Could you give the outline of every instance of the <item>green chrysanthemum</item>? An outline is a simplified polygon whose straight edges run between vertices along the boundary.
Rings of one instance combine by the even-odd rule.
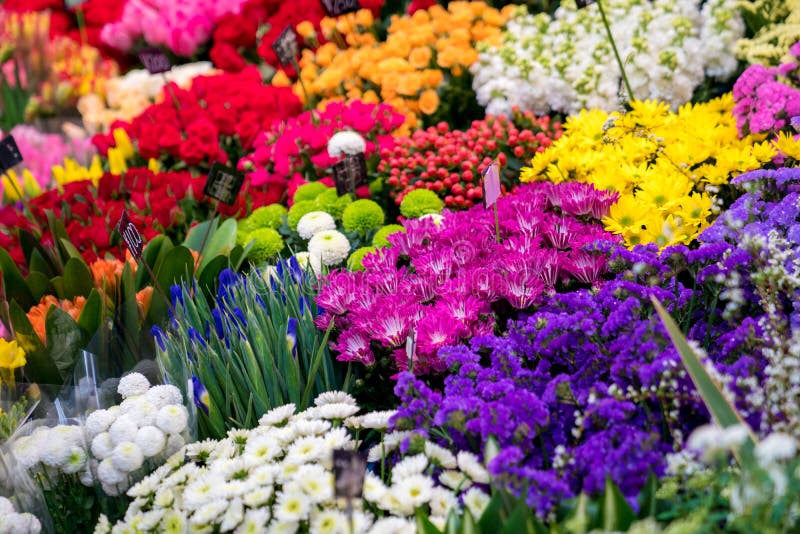
[[[402,225],[396,224],[389,224],[379,229],[374,236],[372,242],[373,246],[381,248],[391,246],[386,237],[397,232],[406,232],[406,229]]]
[[[271,205],[261,207],[253,211],[249,216],[239,223],[239,230],[248,233],[261,228],[267,228],[278,229],[282,224],[283,217],[287,214],[286,208],[280,204],[269,204]]]
[[[321,194],[332,188],[330,188],[324,184],[319,182],[309,182],[311,183],[304,184],[298,187],[293,198],[295,203],[308,200],[314,200]]]
[[[317,210],[326,212],[333,216],[336,221],[341,220],[343,212],[352,202],[351,196],[347,195],[339,196],[334,188],[330,188],[316,197],[315,201]]]
[[[249,234],[249,240],[253,240],[253,246],[248,257],[252,263],[259,265],[270,259],[283,250],[284,244],[282,237],[277,231],[271,228],[262,228],[254,231]]]
[[[375,246],[365,246],[367,247],[362,247],[354,251],[349,257],[347,261],[347,268],[351,271],[361,271],[365,270],[362,262],[365,256],[369,254],[378,250]]]
[[[288,212],[287,219],[288,225],[292,230],[296,230],[299,220],[306,214],[317,209],[315,202],[310,200],[295,202]]]
[[[384,213],[380,206],[374,201],[367,199],[360,199],[350,204],[344,211],[342,217],[343,226],[346,231],[351,232],[355,231],[363,234],[373,229],[378,228],[384,224]]]
[[[427,189],[416,189],[406,194],[400,206],[400,210],[402,215],[408,218],[418,218],[424,215],[441,213],[445,203],[432,191]]]

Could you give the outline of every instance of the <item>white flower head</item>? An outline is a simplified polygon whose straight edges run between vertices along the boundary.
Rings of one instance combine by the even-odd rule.
[[[188,421],[188,410],[182,405],[168,405],[161,408],[156,415],[156,426],[166,433],[173,434],[179,434],[187,427]]]
[[[91,443],[91,451],[93,456],[98,459],[102,460],[110,456],[114,447],[109,432],[103,432],[94,437]]]
[[[0,516],[11,513],[15,512],[15,508],[9,499],[3,496],[0,496]]]
[[[392,481],[397,482],[406,478],[423,473],[428,465],[428,460],[426,456],[422,454],[406,457],[395,465],[392,470]]]
[[[270,410],[259,419],[259,426],[278,426],[286,423],[291,416],[295,413],[297,407],[293,404],[288,404],[277,407]]]
[[[152,426],[144,426],[138,430],[134,441],[146,457],[152,457],[157,455],[164,451],[167,439],[164,433],[156,427]]]
[[[145,395],[145,399],[152,404],[158,409],[170,404],[183,404],[183,400],[182,395],[179,389],[173,385],[157,385],[150,388]]]
[[[321,258],[306,251],[295,253],[295,258],[297,261],[300,268],[304,270],[310,267],[314,274],[318,276],[322,273],[322,267]]]
[[[319,395],[315,398],[314,403],[317,406],[321,406],[329,404],[347,404],[353,406],[357,406],[356,400],[349,394],[342,391],[328,391]]]
[[[108,457],[99,463],[97,471],[97,475],[101,483],[111,486],[114,486],[126,480],[126,474],[115,468],[111,457]]]
[[[792,436],[782,433],[776,432],[769,435],[760,442],[758,444],[755,449],[755,454],[758,461],[762,466],[767,466],[783,460],[790,460],[796,455],[798,446],[797,442]]]
[[[297,231],[301,238],[305,239],[309,239],[321,231],[332,230],[336,230],[336,224],[333,216],[323,211],[313,211],[304,215],[298,222],[297,227]]]
[[[329,450],[322,438],[315,436],[305,436],[297,439],[290,447],[287,452],[285,461],[290,464],[299,465],[304,463],[308,463],[321,460],[325,455],[329,453]]]
[[[463,496],[463,500],[464,504],[476,520],[479,520],[490,501],[490,496],[478,488],[470,488]]]
[[[41,525],[38,519],[30,513],[18,513],[12,512],[12,513],[0,515],[0,532],[11,534],[38,534],[41,530]]]
[[[84,427],[91,438],[101,433],[106,431],[115,420],[116,416],[112,413],[106,410],[101,409],[95,411],[88,415],[84,424]]]
[[[308,252],[320,258],[323,265],[330,266],[337,265],[344,261],[350,254],[350,243],[346,236],[337,230],[327,230],[319,232],[312,237],[308,244]]]
[[[482,484],[488,484],[490,480],[488,471],[485,468],[479,461],[477,456],[467,451],[460,451],[457,456],[457,461],[459,469],[469,476],[472,481]]]
[[[412,534],[416,532],[416,525],[410,521],[406,519],[398,517],[386,517],[375,522],[369,532],[371,534]]]
[[[127,415],[120,415],[111,425],[108,431],[112,444],[115,446],[121,442],[128,441],[134,436],[135,436],[138,429],[138,425],[133,418]]]
[[[360,419],[360,426],[364,428],[380,430],[384,430],[388,429],[389,421],[397,412],[396,410],[390,410],[386,411],[377,411],[364,414]]]
[[[230,504],[225,511],[220,526],[220,530],[223,532],[227,532],[231,531],[241,523],[244,518],[244,509],[242,500],[237,498],[230,502]]]
[[[468,477],[462,472],[455,470],[446,470],[439,474],[439,482],[445,486],[457,491],[462,491],[472,486],[472,483]]]
[[[290,492],[284,491],[278,495],[274,509],[274,517],[280,521],[287,522],[299,521],[307,519],[311,508],[311,501],[308,496],[301,492],[297,491]]]
[[[431,515],[446,517],[452,509],[457,509],[458,505],[458,500],[453,492],[447,489],[440,487],[434,487],[431,493],[430,503]]]
[[[118,470],[125,473],[129,473],[136,470],[143,465],[144,456],[140,448],[133,442],[128,441],[122,442],[116,446],[112,454],[111,458],[113,466]]]
[[[62,466],[63,472],[67,474],[76,474],[86,468],[87,455],[86,451],[83,447],[75,446],[69,447],[69,455],[66,461]]]
[[[359,411],[359,407],[344,403],[335,403],[333,404],[326,404],[315,408],[317,416],[323,419],[328,419],[343,420],[355,414]]]
[[[251,534],[264,532],[267,523],[270,519],[270,512],[269,508],[249,509],[245,514],[242,522],[239,527],[235,530],[235,534]]]
[[[452,452],[430,441],[426,441],[424,449],[425,454],[432,462],[445,469],[455,469],[457,465],[457,461]]]
[[[219,498],[205,504],[198,508],[194,514],[190,518],[190,523],[199,526],[212,525],[226,510],[230,504],[228,500],[226,499]]]
[[[300,466],[293,477],[293,481],[297,484],[300,490],[310,498],[312,502],[320,503],[332,498],[333,494],[334,483],[333,474],[318,464],[308,464]]]
[[[407,477],[392,485],[388,490],[401,504],[404,509],[410,508],[413,510],[429,501],[432,495],[432,491],[434,486],[430,477],[420,474],[416,474]]]
[[[326,433],[331,427],[330,421],[314,419],[312,420],[302,419],[292,423],[292,427],[298,436],[313,435],[321,435]]]
[[[244,451],[244,454],[248,462],[252,461],[257,464],[269,462],[276,458],[283,452],[279,442],[272,435],[255,435],[249,439]]]
[[[357,133],[352,131],[342,131],[333,135],[328,142],[328,153],[330,157],[337,158],[343,154],[352,155],[366,152],[366,143],[363,137]]]
[[[150,387],[150,383],[145,376],[136,372],[127,374],[121,378],[117,389],[118,393],[125,399],[137,395],[142,395],[146,393]]]

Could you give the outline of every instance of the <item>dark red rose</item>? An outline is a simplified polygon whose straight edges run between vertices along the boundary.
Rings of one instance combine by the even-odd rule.
[[[250,18],[246,18],[241,15],[227,15],[219,21],[213,33],[212,37],[215,43],[222,43],[230,45],[235,48],[242,47],[249,48],[254,46],[256,41],[256,35],[258,28],[258,20]]]
[[[179,150],[179,157],[188,165],[197,165],[204,161],[207,155],[210,151],[208,145],[195,137],[190,137],[182,141]]]
[[[434,0],[413,0],[409,5],[407,12],[410,15],[419,10],[424,10],[429,8],[438,3]]]
[[[247,66],[246,62],[238,52],[235,47],[225,42],[216,42],[210,50],[210,58],[216,68],[231,72],[238,72]]]

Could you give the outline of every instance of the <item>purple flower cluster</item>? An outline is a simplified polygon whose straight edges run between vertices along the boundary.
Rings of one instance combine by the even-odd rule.
[[[789,125],[792,118],[800,115],[800,90],[786,84],[785,80],[798,81],[798,70],[800,66],[796,63],[789,63],[773,68],[758,65],[753,65],[747,68],[734,84],[733,93],[735,102],[734,113],[739,131],[741,135],[778,132]],[[800,49],[796,46],[791,49],[797,58],[800,53]]]
[[[443,372],[447,363],[436,355],[439,348],[493,332],[496,322],[505,323],[504,312],[528,309],[559,289],[580,284],[589,286],[597,283],[606,270],[606,260],[602,254],[584,250],[584,246],[600,239],[615,239],[598,224],[616,198],[616,194],[595,190],[590,184],[572,183],[559,184],[537,183],[521,187],[518,194],[500,199],[498,206],[500,242],[496,243],[494,213],[481,207],[462,212],[449,213],[438,223],[430,219],[405,221],[406,232],[394,233],[388,238],[392,246],[365,258],[363,272],[334,272],[325,279],[317,301],[326,310],[317,323],[323,329],[334,319],[338,337],[334,345],[341,361],[357,361],[370,365],[389,353],[400,370],[411,369],[417,374]],[[410,362],[406,347],[408,337],[416,338],[414,360]]]
[[[438,351],[449,368],[441,393],[408,372],[400,375],[395,391],[401,401],[393,427],[425,435],[445,446],[481,453],[489,437],[497,439],[501,451],[489,465],[495,480],[516,491],[526,486],[528,503],[543,515],[561,499],[585,491],[593,495],[602,491],[605,478],[609,475],[630,499],[638,493],[650,472],[663,473],[665,453],[681,446],[690,431],[709,417],[649,301],[652,294],[664,303],[691,340],[704,349],[709,360],[751,425],[764,431],[796,415],[789,413],[795,398],[780,389],[785,374],[775,359],[774,338],[798,339],[800,292],[784,280],[798,278],[800,169],[756,170],[734,180],[746,192],[700,237],[701,245],[694,250],[678,245],[659,252],[655,245],[638,246],[631,250],[609,243],[598,243],[595,248],[608,254],[608,266],[617,276],[598,287],[551,295],[531,314],[511,322],[505,336],[478,336],[467,346],[455,345]],[[776,267],[774,245],[753,246],[764,241],[782,243]],[[781,335],[765,335],[774,324],[785,325]],[[784,293],[770,294],[765,288],[773,287],[780,279]],[[770,367],[775,368],[777,387],[770,385]],[[786,354],[800,347],[783,347]]]

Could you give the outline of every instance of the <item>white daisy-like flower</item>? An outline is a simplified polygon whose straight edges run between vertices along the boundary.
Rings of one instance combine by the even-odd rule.
[[[311,506],[311,501],[309,497],[301,492],[290,492],[284,491],[277,495],[276,503],[274,506],[274,515],[277,520],[285,522],[300,521],[307,519]]]
[[[65,474],[74,474],[79,472],[85,468],[87,459],[87,454],[84,448],[76,446],[71,446],[69,449],[69,455],[66,461],[61,468]]]
[[[228,500],[220,498],[207,503],[198,508],[196,512],[191,516],[189,522],[191,524],[199,526],[210,525],[222,514],[223,514],[230,504]]]
[[[318,503],[324,501],[333,497],[333,491],[334,483],[333,474],[317,464],[308,464],[299,467],[298,471],[294,474],[293,481],[298,485],[300,490],[310,498],[312,502]]]
[[[214,451],[218,442],[211,439],[207,439],[202,441],[191,443],[186,446],[186,453],[187,457],[195,461],[205,462],[210,457]]]
[[[163,487],[157,490],[155,494],[154,501],[154,505],[161,508],[168,508],[172,506],[175,500],[175,494],[171,488]]]
[[[791,459],[795,457],[797,450],[797,441],[790,435],[778,432],[769,435],[757,444],[755,450],[756,458],[761,466],[767,466],[778,462]]]
[[[457,509],[458,505],[458,500],[453,492],[441,487],[434,487],[431,493],[430,501],[429,503],[432,515],[436,515],[446,517],[452,509]]]
[[[358,133],[351,131],[342,131],[336,133],[329,139],[327,148],[329,156],[333,158],[337,158],[343,154],[352,155],[366,152],[366,143],[363,137]]]
[[[298,531],[299,525],[298,521],[280,521],[271,523],[268,529],[266,530],[267,534],[294,534]]]
[[[166,433],[173,434],[179,434],[187,427],[188,421],[188,413],[186,408],[182,405],[168,405],[160,408],[156,416],[156,426]]]
[[[472,515],[477,521],[481,516],[491,500],[490,496],[478,488],[470,488],[463,496],[463,502]]]
[[[362,416],[352,416],[345,419],[342,424],[347,428],[354,430],[359,430],[363,428],[361,424]]]
[[[144,395],[150,388],[150,384],[145,376],[136,372],[127,374],[121,378],[116,391],[125,399],[137,395]]]
[[[446,470],[439,474],[439,482],[445,486],[455,491],[462,491],[472,486],[471,480],[462,472],[454,470]]]
[[[144,456],[140,448],[134,442],[123,442],[117,445],[114,450],[111,457],[114,466],[117,470],[128,473],[136,470],[143,465]]]
[[[138,427],[137,423],[128,415],[120,415],[111,425],[108,431],[112,444],[115,446],[121,442],[128,441],[137,434]]]
[[[238,446],[246,445],[250,437],[251,430],[245,429],[234,428],[228,430],[227,435],[234,444]]]
[[[406,519],[398,517],[386,517],[375,522],[369,532],[371,534],[414,534],[416,531],[416,527],[414,523]]]
[[[424,449],[426,455],[432,462],[441,467],[447,469],[455,469],[457,465],[457,460],[455,456],[452,452],[430,441],[426,441]]]
[[[224,478],[218,475],[206,473],[199,476],[187,483],[183,493],[183,505],[186,510],[196,510],[207,503],[217,499],[219,494],[219,489],[225,482]]]
[[[337,230],[327,230],[316,233],[309,241],[308,246],[308,252],[319,257],[323,265],[328,266],[333,266],[341,263],[350,255],[350,243],[346,236]]]
[[[158,409],[170,404],[183,404],[183,400],[182,395],[179,389],[173,385],[157,385],[150,388],[145,394],[145,398]]]
[[[157,455],[164,451],[167,439],[164,433],[156,427],[152,426],[144,426],[137,431],[134,441],[146,457],[152,457]]]
[[[188,523],[185,513],[180,510],[169,510],[164,515],[161,520],[159,527],[159,531],[168,534],[182,534],[187,531]]]
[[[286,460],[278,465],[279,469],[276,475],[276,479],[280,484],[286,483],[293,480],[294,476],[298,469],[300,464]]]
[[[472,481],[482,484],[488,484],[490,480],[489,474],[485,467],[481,464],[477,456],[467,451],[460,451],[457,456],[457,461],[459,469],[468,475]]]
[[[322,438],[315,436],[306,436],[298,439],[292,444],[287,452],[285,462],[292,464],[299,465],[304,463],[308,463],[320,460],[328,451]]]
[[[266,504],[271,498],[273,493],[272,486],[267,486],[265,487],[258,487],[248,492],[243,498],[243,504],[249,508],[257,508]]]
[[[332,230],[336,230],[336,224],[334,218],[326,212],[322,211],[313,211],[304,215],[298,222],[297,227],[297,231],[301,238],[305,239],[309,239],[321,231]]]
[[[220,531],[225,532],[231,531],[239,525],[244,518],[244,508],[242,502],[242,500],[237,498],[231,501],[222,518],[220,525]]]
[[[306,251],[295,253],[295,258],[297,261],[300,268],[304,270],[310,268],[315,275],[319,276],[322,272],[322,267],[321,258]]]
[[[331,430],[323,437],[326,446],[330,449],[352,448],[353,441],[345,428],[339,427]]]
[[[321,435],[326,433],[332,426],[329,421],[321,420],[297,420],[291,425],[295,432],[298,436],[315,435]]]
[[[387,411],[377,411],[364,414],[361,418],[361,426],[364,428],[383,430],[388,429],[389,421],[398,412],[395,410],[389,410]]]
[[[370,502],[380,502],[387,490],[387,489],[379,477],[372,473],[367,471],[365,475],[363,487],[363,495],[364,499]]]
[[[91,438],[101,433],[106,431],[115,420],[116,416],[112,413],[106,410],[101,409],[95,411],[88,415],[84,424],[84,428]]]
[[[234,531],[235,534],[261,534],[266,532],[266,526],[270,518],[270,512],[269,508],[259,508],[261,509],[248,510],[244,515],[242,523]]]
[[[121,483],[126,480],[126,474],[115,467],[110,456],[99,463],[97,470],[97,476],[101,483],[110,486],[114,486]]]
[[[256,468],[250,473],[250,479],[256,484],[262,486],[272,486],[280,470],[280,466],[273,464],[267,464]]]
[[[353,406],[357,406],[357,402],[353,396],[345,392],[341,391],[328,391],[319,395],[315,398],[314,403],[317,406],[321,406],[331,404],[347,404]]]
[[[327,404],[316,407],[317,412],[319,416],[324,419],[334,420],[343,420],[355,414],[359,411],[359,407],[343,403],[337,403],[333,404]]]
[[[287,422],[290,417],[295,413],[297,407],[293,404],[288,404],[271,409],[259,419],[259,426],[278,426]]]
[[[270,433],[281,445],[285,447],[292,443],[296,437],[294,429],[290,427],[286,426],[273,429]]]
[[[430,477],[421,474],[417,474],[404,478],[396,483],[393,483],[388,491],[397,498],[404,507],[410,506],[413,510],[428,502],[432,496],[433,482]]]
[[[147,497],[155,494],[158,488],[158,481],[151,477],[146,477],[133,486],[128,490],[127,495],[134,498]]]
[[[112,525],[105,514],[100,514],[98,521],[92,534],[107,534],[111,532]]]
[[[310,531],[321,534],[336,534],[349,532],[349,522],[346,516],[341,511],[331,509],[315,512],[311,514]]]
[[[423,473],[428,466],[428,460],[426,456],[422,454],[411,456],[405,458],[396,464],[392,469],[392,481],[396,482],[409,477]]]

